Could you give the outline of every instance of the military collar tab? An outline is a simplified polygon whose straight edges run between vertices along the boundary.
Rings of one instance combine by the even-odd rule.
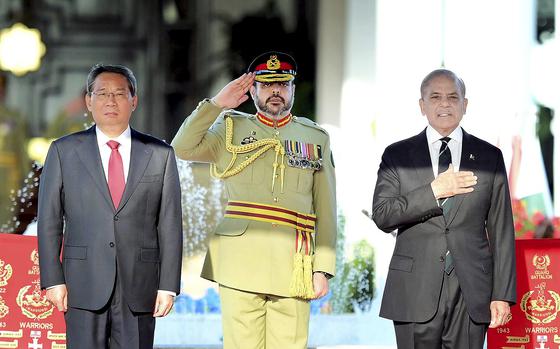
[[[257,112],[256,117],[260,122],[270,127],[274,127],[275,124],[273,119],[270,118],[259,112]],[[282,127],[288,124],[292,119],[292,115],[291,113],[276,121],[276,127]]]

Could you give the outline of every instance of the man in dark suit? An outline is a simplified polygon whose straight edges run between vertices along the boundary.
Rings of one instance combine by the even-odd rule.
[[[96,124],[87,130],[63,137],[52,143],[42,172],[39,194],[38,223],[39,250],[42,287],[47,289],[47,298],[61,311],[66,312],[67,344],[69,349],[130,348],[153,348],[155,318],[167,315],[173,304],[173,296],[179,292],[182,246],[181,201],[179,181],[174,152],[171,147],[164,142],[130,128],[129,120],[138,102],[135,76],[125,66],[97,64],[88,75],[85,102]]]
[[[514,230],[507,178],[502,154],[498,148],[467,133],[459,125],[467,106],[464,82],[449,70],[439,69],[427,75],[421,85],[420,109],[430,125],[418,135],[390,145],[383,154],[373,200],[373,219],[380,229],[388,233],[397,229],[396,245],[390,264],[380,312],[380,316],[393,320],[399,349],[438,348],[482,348],[487,328],[501,326],[509,320],[510,305],[516,301],[515,286]]]

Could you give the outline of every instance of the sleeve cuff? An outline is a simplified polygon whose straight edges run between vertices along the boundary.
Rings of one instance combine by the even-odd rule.
[[[64,286],[66,284],[56,284],[58,285],[54,285],[46,288],[46,290],[52,289],[60,286]]]
[[[162,293],[170,295],[174,297],[177,295],[175,292],[164,290],[158,290],[158,293]]]

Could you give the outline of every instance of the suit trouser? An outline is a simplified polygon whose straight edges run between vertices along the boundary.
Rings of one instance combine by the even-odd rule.
[[[152,313],[140,313],[132,312],[124,299],[120,281],[117,275],[112,295],[106,306],[99,310],[88,310],[70,307],[65,315],[67,339],[67,349],[74,349],[149,349],[153,348],[153,342],[155,326],[155,320]]]
[[[469,317],[464,299],[454,269],[449,275],[445,273],[444,274],[437,311],[433,318],[428,321],[423,323],[403,322],[394,322],[398,348],[403,349],[483,349],[484,341],[488,323],[476,323]]]
[[[309,301],[299,299],[247,292],[230,288],[220,285],[219,291],[222,310],[222,320],[224,343],[224,349],[307,349],[307,344],[310,309]]]

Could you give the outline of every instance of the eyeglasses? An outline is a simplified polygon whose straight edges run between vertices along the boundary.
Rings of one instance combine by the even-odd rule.
[[[107,101],[111,97],[115,97],[113,98],[117,101],[124,101],[128,99],[128,92],[120,91],[122,92],[114,92],[116,93],[110,92],[91,92],[91,94],[96,96],[96,98],[103,102]]]

